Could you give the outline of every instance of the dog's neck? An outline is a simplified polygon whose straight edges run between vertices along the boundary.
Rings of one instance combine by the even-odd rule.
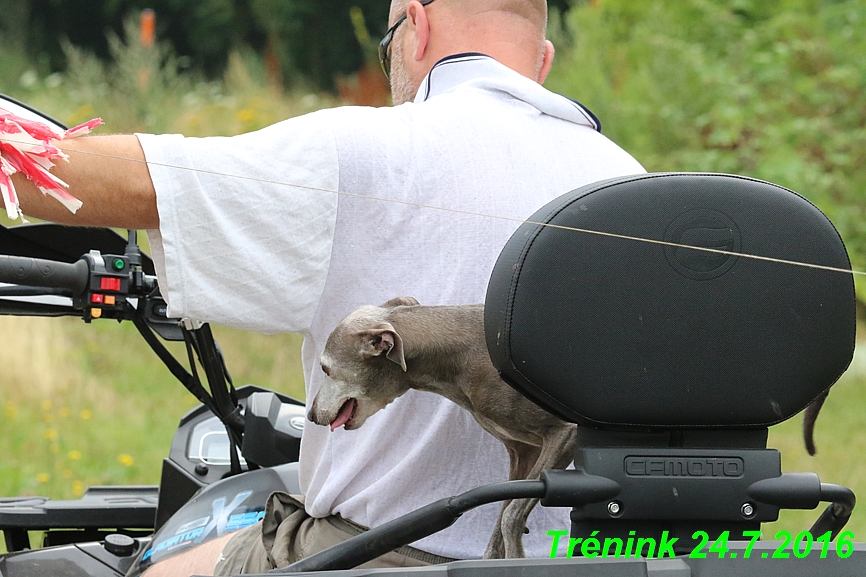
[[[471,371],[495,371],[490,364],[483,331],[483,305],[447,307],[424,306],[397,307],[387,317],[403,340],[403,349],[408,369],[405,375],[410,388],[436,393],[469,410],[473,410],[472,393],[468,386]]]

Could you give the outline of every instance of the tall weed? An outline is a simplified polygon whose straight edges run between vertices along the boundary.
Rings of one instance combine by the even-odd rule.
[[[554,21],[550,32],[559,46],[547,87],[586,103],[601,119],[606,134],[632,154],[650,171],[708,171],[744,174],[778,183],[805,195],[827,213],[843,235],[855,268],[866,271],[866,98],[866,65],[862,57],[866,49],[866,1],[764,0],[658,2],[654,0],[601,0],[573,8],[559,28]],[[799,418],[771,428],[769,445],[781,449],[785,471],[817,471],[825,482],[848,484],[858,494],[866,490],[866,462],[853,456],[866,452],[866,396],[863,352],[859,349],[853,366],[831,393],[817,425],[818,456],[812,459],[804,451]],[[785,511],[779,523],[764,527],[765,538],[779,530],[798,531],[809,527],[818,514],[813,511]],[[848,528],[861,540],[866,529],[866,521],[855,513]],[[856,276],[859,299],[866,300],[866,283]]]
[[[330,95],[303,90],[288,93],[268,80],[261,58],[250,50],[240,48],[231,53],[222,81],[209,81],[187,68],[184,60],[175,56],[170,46],[164,43],[148,47],[141,44],[137,25],[131,19],[125,23],[123,38],[109,32],[109,43],[112,60],[107,63],[66,41],[62,42],[68,65],[64,73],[47,74],[0,39],[0,49],[5,57],[0,60],[0,91],[41,109],[69,125],[101,116],[106,124],[104,132],[124,133],[137,132],[164,133],[181,133],[189,136],[230,135],[256,130],[284,119],[338,104],[337,99]]]
[[[573,8],[565,23],[568,33],[558,52],[548,86],[583,101],[601,117],[606,133],[652,171],[708,171],[745,174],[784,185],[808,197],[830,216],[844,237],[856,268],[866,270],[866,99],[865,34],[858,34],[866,24],[866,0],[823,2],[815,0],[787,0],[722,2],[696,0],[668,3],[645,0],[609,0]],[[858,277],[858,295],[866,301],[866,281]]]

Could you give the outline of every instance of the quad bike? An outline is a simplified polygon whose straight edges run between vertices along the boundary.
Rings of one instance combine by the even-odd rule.
[[[782,473],[780,452],[767,448],[768,427],[792,417],[827,392],[852,361],[855,332],[855,297],[847,252],[832,224],[808,201],[787,189],[749,178],[714,174],[652,174],[616,179],[582,187],[547,204],[518,229],[503,250],[491,276],[485,306],[485,330],[491,358],[505,381],[548,411],[580,425],[574,470],[543,472],[541,479],[500,483],[441,500],[275,572],[317,575],[482,575],[717,576],[862,575],[866,567],[866,547],[842,531],[854,508],[855,495],[845,487],[822,482],[813,473]],[[110,231],[36,225],[3,230],[0,251],[0,314],[130,319],[171,371],[203,404],[182,419],[164,465],[160,487],[91,488],[79,502],[25,498],[0,500],[0,525],[11,553],[0,559],[0,577],[55,575],[135,576],[154,563],[205,540],[257,522],[270,491],[298,492],[296,463],[305,414],[301,403],[255,387],[234,388],[208,326],[168,318],[150,260],[139,251],[132,231],[126,240]],[[536,498],[544,506],[572,509],[569,535],[560,535],[559,558],[464,561],[415,569],[352,569],[366,561],[452,525],[467,509],[514,498]],[[830,503],[811,528],[781,542],[761,540],[761,524],[776,520],[780,509],[815,509],[821,501]],[[187,342],[191,371],[169,356],[155,334]],[[46,531],[46,548],[26,552],[28,531]],[[28,300],[36,296],[66,299],[66,304]],[[195,362],[199,361],[210,390],[205,390]]]

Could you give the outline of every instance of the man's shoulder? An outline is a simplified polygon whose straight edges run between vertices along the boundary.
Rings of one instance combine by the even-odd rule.
[[[435,96],[427,100],[406,103],[396,106],[374,107],[344,106],[327,110],[327,117],[337,137],[362,135],[368,138],[380,138],[395,144],[393,139],[416,137],[427,139],[441,137],[456,136],[462,128],[485,123],[503,124],[508,123],[521,112],[514,108],[514,103],[482,91],[465,90]]]

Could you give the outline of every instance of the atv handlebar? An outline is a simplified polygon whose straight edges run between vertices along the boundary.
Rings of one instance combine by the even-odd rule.
[[[86,323],[98,318],[110,318],[120,320],[131,320],[134,308],[129,307],[129,299],[157,299],[164,303],[156,290],[156,278],[143,273],[133,254],[115,255],[104,255],[96,250],[92,250],[73,263],[18,256],[0,255],[0,281],[16,285],[12,291],[0,290],[0,296],[9,297],[22,296],[22,292],[33,296],[59,294],[72,298],[71,314],[80,315]]]
[[[136,241],[136,231],[130,231],[124,254],[103,254],[97,250],[91,250],[72,263],[24,256],[0,255],[0,282],[9,284],[0,288],[0,298],[16,300],[20,297],[59,296],[71,298],[71,306],[39,303],[11,304],[6,301],[0,303],[0,314],[47,316],[78,316],[88,323],[94,319],[107,318],[118,320],[131,320],[138,315],[162,337],[168,340],[184,340],[178,319],[168,318],[166,303],[159,291],[156,276],[145,274],[142,264],[142,255]]]
[[[84,293],[87,289],[90,276],[90,268],[84,258],[72,264],[34,258],[0,255],[0,282],[37,287],[69,289],[74,297]]]
[[[241,444],[245,425],[233,386],[220,351],[207,324],[187,330],[180,326],[180,319],[167,317],[167,304],[159,291],[157,278],[144,272],[142,254],[138,245],[136,231],[130,229],[124,254],[104,254],[94,248],[72,263],[23,256],[0,255],[0,282],[12,285],[0,288],[0,299],[55,295],[71,298],[71,305],[55,306],[49,310],[50,316],[79,316],[88,323],[95,319],[131,320],[150,346],[176,378],[217,416],[226,426],[232,448],[230,452],[233,475],[242,471],[237,451]],[[185,341],[192,371],[187,371],[158,340],[154,333],[166,340]],[[19,307],[0,301],[0,314],[47,316],[44,308]],[[196,370],[194,356],[201,362],[211,393],[205,390]]]

